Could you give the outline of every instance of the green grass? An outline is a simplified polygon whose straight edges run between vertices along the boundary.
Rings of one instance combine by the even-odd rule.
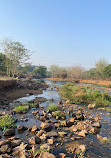
[[[24,106],[18,105],[20,106],[18,106],[12,110],[16,111],[16,113],[26,113],[28,110],[29,109]]]
[[[15,127],[15,125],[16,119],[12,117],[9,115],[5,115],[4,117],[0,119],[0,127],[1,129],[8,128]]]
[[[53,111],[53,116],[56,117],[57,116],[61,118],[62,117],[66,117],[66,113],[63,111],[55,111],[54,113]]]
[[[60,90],[60,95],[63,97],[61,98],[70,99],[71,102],[77,102],[89,104],[89,103],[93,103],[97,105],[98,106],[109,106],[110,108],[111,104],[111,96],[104,92],[102,92],[98,90],[92,90],[89,86],[79,85],[68,84],[70,83],[64,85],[60,88],[59,92]]]
[[[48,110],[52,112],[53,112],[58,110],[58,106],[57,106],[53,104],[52,104],[47,108],[47,112]]]
[[[37,148],[34,152],[31,150],[30,149],[31,153],[32,157],[31,155],[32,158],[36,156],[36,155],[40,155],[42,151],[43,152],[47,152],[49,150]]]
[[[110,85],[109,83],[108,88],[111,88],[111,84]]]

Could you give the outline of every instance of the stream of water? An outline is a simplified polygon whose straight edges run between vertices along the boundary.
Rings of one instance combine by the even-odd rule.
[[[78,140],[79,143],[84,144],[86,145],[87,151],[86,157],[90,156],[92,158],[100,158],[98,157],[105,158],[110,158],[111,154],[111,143],[105,144],[100,144],[98,140],[97,139],[96,135],[89,134],[85,139]],[[34,99],[37,97],[43,97],[47,99],[48,100],[51,98],[55,99],[54,100],[53,103],[57,105],[57,101],[61,100],[60,99],[60,96],[58,92],[53,88],[56,86],[60,86],[66,83],[67,82],[58,82],[46,81],[46,84],[50,85],[48,86],[50,87],[46,90],[43,90],[43,94],[37,95],[33,95],[24,97],[17,99],[21,102],[26,102]],[[99,134],[102,136],[109,137],[107,138],[111,137],[111,115],[108,115],[108,112],[103,110],[96,109],[96,108],[93,110],[89,110],[86,105],[82,105],[83,108],[92,116],[101,115],[102,119],[101,121],[102,125],[101,129]],[[32,109],[28,111],[28,113],[21,115],[20,114],[16,114],[15,116],[18,120],[21,118],[25,118],[29,121],[21,122],[17,122],[17,125],[23,125],[26,127],[30,128],[34,126],[35,125],[40,126],[41,122],[42,121],[37,120],[35,116],[32,113],[33,109]],[[67,153],[67,147],[65,146],[72,146],[74,145],[72,140],[71,140],[67,137],[63,140],[66,140],[66,142],[63,141],[63,145],[58,145],[53,151],[54,154],[59,158],[58,153],[64,152],[68,156],[72,158],[74,157],[74,155],[70,153]],[[26,140],[31,136],[30,133],[29,133],[26,131],[19,134],[16,130],[16,136],[19,136],[21,139]],[[49,101],[47,101],[42,103],[39,105],[44,107],[45,110],[51,102]],[[93,145],[90,145],[91,141],[93,141]],[[39,107],[39,111],[41,112],[42,111]],[[2,132],[0,132],[1,135],[3,136]],[[57,141],[59,144],[58,140]]]

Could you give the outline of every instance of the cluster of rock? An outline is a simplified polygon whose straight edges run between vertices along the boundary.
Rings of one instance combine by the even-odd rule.
[[[55,158],[55,156],[50,152],[57,146],[62,145],[65,139],[66,138],[75,142],[74,146],[72,146],[72,152],[74,153],[74,157],[80,157],[82,158],[86,152],[87,148],[85,144],[76,144],[76,140],[82,139],[86,137],[90,133],[95,134],[93,135],[97,134],[97,139],[101,141],[102,139],[104,142],[108,140],[107,139],[106,137],[102,137],[98,134],[101,127],[100,118],[98,117],[89,117],[85,111],[84,110],[84,109],[77,105],[73,105],[69,104],[69,100],[64,103],[62,101],[58,101],[58,106],[60,106],[61,111],[65,111],[67,108],[67,116],[69,117],[61,117],[61,119],[58,115],[54,121],[53,116],[53,112],[43,110],[42,113],[38,110],[34,110],[32,113],[38,120],[42,121],[40,126],[39,128],[36,124],[34,127],[30,128],[25,127],[21,125],[17,126],[18,133],[22,132],[27,130],[29,132],[30,136],[26,142],[22,140],[17,137],[14,137],[15,133],[15,129],[13,128],[9,129],[5,129],[4,136],[12,136],[6,140],[0,141],[0,158],[18,157],[23,158],[27,158],[31,157],[38,158]],[[65,153],[59,153],[59,157],[62,158],[68,158]],[[39,103],[43,101],[40,97],[39,99]],[[94,106],[93,104],[91,108],[91,104],[89,109],[92,109]],[[43,109],[45,108],[43,107],[39,107]]]

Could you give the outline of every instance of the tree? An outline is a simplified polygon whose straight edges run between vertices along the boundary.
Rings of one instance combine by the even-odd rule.
[[[76,66],[74,67],[70,67],[68,73],[68,77],[71,78],[78,79],[83,78],[84,68],[80,66]]]
[[[104,59],[100,59],[100,60],[96,62],[96,71],[101,75],[102,75],[103,69],[108,65],[106,60]]]
[[[36,67],[33,71],[34,75],[39,78],[43,78],[46,77],[47,72],[47,68],[44,66],[40,66]]]
[[[0,71],[5,72],[6,72],[6,56],[4,54],[0,53]]]
[[[56,65],[51,65],[50,68],[49,67],[52,77],[59,77],[66,78],[67,76],[67,68],[63,67],[60,67]]]
[[[18,42],[10,40],[7,39],[5,40],[1,43],[3,51],[3,52],[6,56],[7,58],[6,62],[7,68],[7,75],[10,76],[10,71],[14,77],[14,75],[18,67],[26,62],[27,59],[29,59],[29,53],[30,51],[24,47],[21,43],[17,41]]]
[[[110,64],[103,69],[103,74],[105,78],[110,78],[111,76],[111,64]]]

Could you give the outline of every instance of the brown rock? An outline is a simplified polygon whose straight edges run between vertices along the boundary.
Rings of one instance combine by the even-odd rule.
[[[52,154],[48,152],[42,152],[39,157],[40,158],[54,158],[56,157]]]
[[[51,125],[48,123],[46,123],[42,122],[40,127],[47,132],[50,132],[52,129],[52,125]]]
[[[34,136],[29,139],[29,143],[32,145],[40,144],[41,143],[41,139],[39,137],[35,136]]]

